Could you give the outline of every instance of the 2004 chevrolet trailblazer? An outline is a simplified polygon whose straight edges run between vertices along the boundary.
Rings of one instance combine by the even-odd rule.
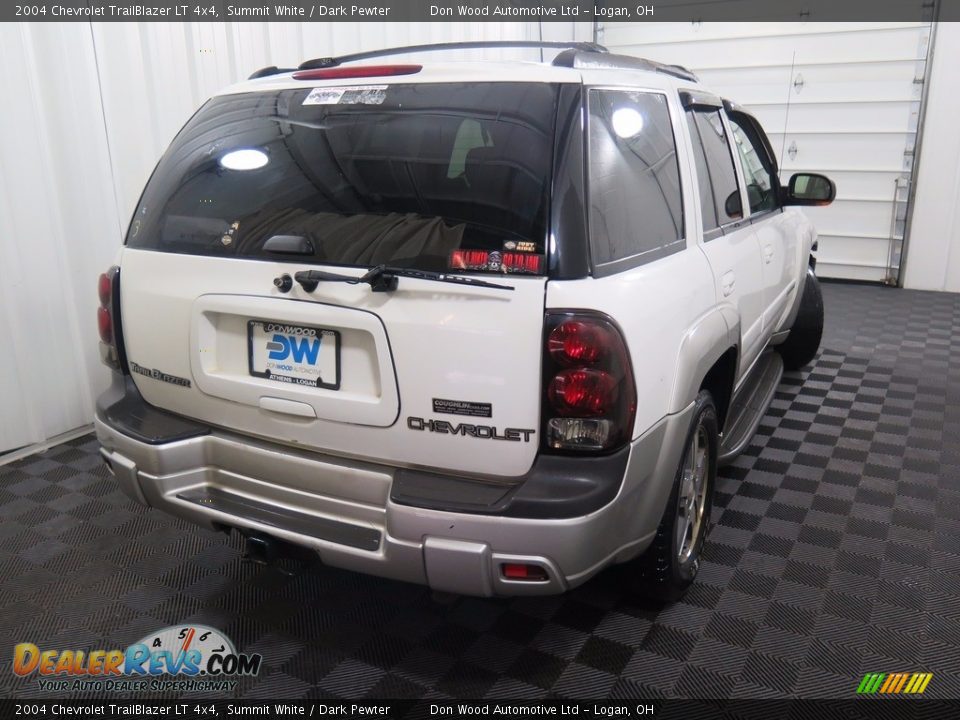
[[[609,54],[597,45],[568,45],[552,63],[355,64],[393,51],[309,61],[296,70],[265,69],[207,102],[175,138],[144,190],[116,265],[100,278],[99,330],[114,384],[98,401],[96,428],[104,457],[125,492],[140,502],[210,527],[238,530],[262,547],[278,541],[312,549],[328,564],[469,595],[513,595],[565,592],[612,563],[631,562],[644,590],[660,598],[676,598],[693,579],[706,533],[717,466],[748,444],[786,366],[798,369],[816,356],[824,312],[811,254],[816,232],[795,205],[829,204],[836,188],[821,175],[797,174],[782,188],[769,142],[754,117],[707,91],[683,68]]]

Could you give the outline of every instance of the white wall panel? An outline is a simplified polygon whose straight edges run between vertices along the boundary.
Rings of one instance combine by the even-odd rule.
[[[957,78],[957,69],[960,65],[960,23],[946,22],[937,25],[927,110],[920,153],[914,210],[906,260],[905,287],[960,292],[960,130],[960,89]]]
[[[881,281],[897,277],[898,252],[890,262],[891,236],[900,237],[904,222],[893,223],[894,213],[903,214],[903,191],[896,195],[896,182],[910,179],[930,25],[919,23],[615,23],[601,26],[600,42],[618,51],[685,66],[695,71],[706,86],[753,111],[763,124],[780,159],[783,180],[798,171],[825,172],[837,182],[838,199],[831,207],[810,212],[825,240],[820,243],[818,271],[823,276]]]
[[[107,371],[99,362],[95,317],[97,275],[111,265],[144,184],[170,140],[202,102],[214,92],[266,65],[293,66],[305,59],[399,45],[466,40],[531,39],[592,40],[592,23],[429,23],[80,23],[0,23],[0,95],[5,101],[0,117],[0,335],[4,349],[0,360],[0,452],[45,440],[91,422],[94,399],[108,381]],[[539,60],[539,51],[502,50],[453,54],[451,59],[485,57]]]
[[[93,386],[102,384],[95,337],[95,279],[99,261],[112,255],[120,231],[107,155],[89,27],[83,24],[50,24],[37,34],[34,27],[21,24],[0,24],[0,89],[5,101],[0,117],[0,271],[0,320],[4,351],[0,356],[0,409],[0,450],[42,440],[83,424],[89,418]]]

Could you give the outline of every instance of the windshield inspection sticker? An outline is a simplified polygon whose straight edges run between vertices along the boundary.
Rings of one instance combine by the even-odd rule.
[[[313,88],[301,105],[363,104],[370,105],[378,105],[385,102],[387,85],[367,85],[363,86],[325,87]]]
[[[492,417],[492,404],[488,403],[478,403],[465,401],[435,398],[432,400],[434,413],[440,413],[480,417]]]

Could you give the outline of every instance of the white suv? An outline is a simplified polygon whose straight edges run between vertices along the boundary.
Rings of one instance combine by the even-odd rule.
[[[139,502],[206,526],[241,532],[260,556],[306,547],[328,564],[468,595],[520,595],[564,592],[614,563],[630,562],[645,591],[661,599],[675,598],[693,581],[707,528],[716,468],[745,447],[763,414],[784,369],[809,363],[819,346],[823,309],[811,254],[816,234],[802,212],[786,206],[830,203],[836,188],[823,175],[794,175],[783,189],[768,140],[752,115],[708,92],[683,68],[610,54],[595,44],[573,44],[548,63],[354,64],[407,49],[309,61],[296,70],[265,69],[207,102],[175,138],[144,190],[116,265],[100,278],[99,326],[104,359],[114,370],[112,387],[97,402],[96,428],[104,457],[125,492]]]

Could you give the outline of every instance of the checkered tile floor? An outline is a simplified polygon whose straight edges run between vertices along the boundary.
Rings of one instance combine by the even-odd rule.
[[[627,593],[617,572],[608,572],[566,596],[535,599],[490,600],[463,598],[438,604],[425,589],[316,566],[292,575],[241,561],[239,543],[132,504],[116,489],[96,457],[96,443],[89,436],[0,469],[0,697],[40,695],[35,682],[15,679],[9,669],[13,643],[31,641],[46,647],[107,648],[124,646],[163,626],[193,621],[221,628],[245,651],[263,653],[265,670],[236,689],[243,697],[572,697],[850,697],[865,672],[934,672],[927,696],[960,698],[960,295],[922,293],[864,286],[824,284],[828,322],[821,355],[812,369],[786,376],[752,446],[720,478],[711,534],[698,581],[683,601],[658,611],[640,605]]]

